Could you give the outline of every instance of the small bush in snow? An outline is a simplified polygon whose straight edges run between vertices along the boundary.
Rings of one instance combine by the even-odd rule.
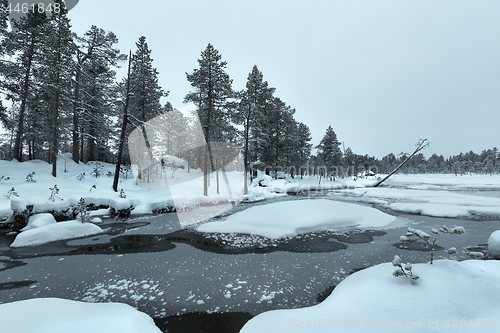
[[[71,166],[67,165],[67,163],[68,162],[64,161],[64,171],[63,169],[64,173],[68,173],[69,171],[69,167]]]
[[[122,188],[119,194],[119,197],[122,198],[126,198],[126,195],[124,189]]]
[[[19,197],[19,196],[15,190],[15,189],[13,186],[7,193],[5,196],[7,199],[11,199],[9,198],[13,195]]]
[[[28,182],[32,182],[33,183],[37,181],[33,179],[33,177],[35,174],[34,170],[33,172],[29,173],[26,177],[26,181]]]
[[[108,178],[113,176],[113,173],[110,171],[109,170],[106,174],[106,175]]]
[[[7,177],[2,175],[0,178],[0,181],[4,180],[7,181],[11,178],[9,177]]]
[[[87,207],[84,198],[80,198],[78,205],[78,216],[79,216],[82,223],[85,223],[90,222],[90,213],[87,209]]]
[[[400,237],[400,243],[421,243],[424,248],[431,247],[431,258],[430,263],[433,264],[436,241],[443,234],[465,234],[465,229],[460,226],[456,226],[450,229],[445,224],[438,230],[433,228],[431,231],[435,236],[433,238],[428,234],[420,230],[409,227],[407,233],[403,236]],[[456,248],[453,247],[447,250],[450,255],[457,253]]]
[[[471,251],[467,251],[466,254],[466,255],[472,259],[484,259],[485,257],[484,253],[480,252]]]
[[[85,172],[84,172],[82,173],[81,173],[76,177],[78,181],[79,180],[80,181],[84,179],[85,177]]]
[[[395,271],[393,272],[393,276],[398,277],[406,277],[411,279],[411,283],[415,285],[415,281],[420,278],[412,272],[412,265],[409,263],[403,264],[401,258],[397,255],[396,254],[392,262],[393,266],[397,267]]]
[[[103,174],[102,168],[103,169],[104,168],[100,163],[96,161],[94,164],[93,171],[92,169],[91,175],[97,178]]]
[[[96,189],[96,185],[92,185],[89,191],[91,192],[93,189]]]
[[[50,195],[49,200],[54,201],[57,196],[59,192],[59,187],[58,189],[57,184],[55,184],[53,188],[48,188],[51,190],[51,194]],[[63,200],[60,198],[59,198],[59,199]]]

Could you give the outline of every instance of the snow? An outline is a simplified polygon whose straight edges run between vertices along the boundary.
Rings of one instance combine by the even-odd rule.
[[[334,330],[365,332],[390,331],[449,332],[483,332],[487,330],[499,330],[500,306],[498,302],[500,295],[500,261],[468,261],[459,262],[448,260],[438,260],[432,264],[413,264],[412,269],[420,278],[412,284],[410,279],[402,277],[395,277],[391,274],[395,267],[390,263],[380,264],[352,274],[340,283],[326,300],[315,306],[298,309],[268,311],[255,317],[245,324],[240,333],[269,332],[279,333],[300,331],[319,332]]]
[[[11,245],[11,247],[23,247],[43,244],[56,241],[88,236],[104,232],[101,228],[91,223],[84,223],[75,220],[71,221],[55,223],[51,223],[38,227],[24,231],[17,235],[14,241]],[[44,215],[40,220],[51,220]]]
[[[48,213],[40,213],[42,214],[37,214],[32,216],[29,218],[27,226],[22,229],[23,232],[32,229],[41,227],[52,224],[55,224],[56,222],[52,214]]]
[[[344,227],[376,228],[385,227],[394,222],[396,218],[373,208],[352,204],[323,199],[315,199],[311,200],[301,200],[281,202],[252,207],[243,211],[234,214],[228,217],[223,221],[212,222],[200,225],[197,230],[201,232],[239,233],[254,234],[270,238],[277,239],[296,235],[304,232]]]
[[[495,259],[500,259],[500,230],[497,230],[491,234],[488,240],[488,250],[491,257]]]
[[[152,318],[128,305],[119,303],[103,303],[93,304],[56,298],[37,298],[9,303],[0,305],[0,320],[3,332],[30,333],[89,333],[107,333],[111,332],[130,333],[162,333],[154,324]]]
[[[380,204],[396,211],[408,213],[419,214],[437,217],[455,217],[477,215],[500,215],[500,198],[457,193],[449,191],[424,189],[425,190],[419,190],[403,188],[392,188],[385,187],[381,188],[362,188],[351,190],[347,190],[344,192],[356,197],[362,197],[364,202],[375,199],[384,200]]]

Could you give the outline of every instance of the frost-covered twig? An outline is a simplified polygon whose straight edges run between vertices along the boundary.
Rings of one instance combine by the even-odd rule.
[[[435,248],[437,239],[443,234],[465,234],[465,229],[460,226],[456,226],[450,229],[445,224],[438,230],[434,228],[430,230],[435,236],[432,240],[430,235],[420,230],[409,227],[405,235],[400,237],[400,243],[421,243],[423,247],[427,248],[427,247],[431,246],[431,258],[430,263],[433,264]],[[457,252],[455,247],[453,247],[447,250],[449,254],[453,254]]]
[[[398,277],[406,277],[411,279],[412,284],[415,284],[415,281],[420,278],[412,272],[412,265],[409,263],[403,264],[401,258],[397,255],[396,254],[392,262],[393,266],[397,267],[397,269],[393,272],[393,276]]]

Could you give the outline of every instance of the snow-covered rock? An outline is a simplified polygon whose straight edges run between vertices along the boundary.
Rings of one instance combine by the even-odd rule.
[[[120,303],[88,303],[55,298],[36,298],[27,300],[8,303],[0,305],[0,320],[3,332],[30,333],[106,333],[112,332],[129,333],[162,333],[156,326],[152,318],[128,305]]]
[[[488,240],[488,250],[491,257],[495,259],[500,259],[500,230],[497,230],[491,234]]]
[[[11,246],[12,247],[23,247],[43,244],[56,241],[69,239],[88,236],[100,233],[104,231],[99,227],[91,223],[82,223],[82,222],[73,220],[73,221],[62,222],[49,224],[25,231],[18,234]]]
[[[32,216],[29,218],[27,226],[20,230],[23,231],[23,232],[32,229],[45,226],[48,225],[57,223],[52,214],[48,213],[40,213],[42,214],[37,214]]]

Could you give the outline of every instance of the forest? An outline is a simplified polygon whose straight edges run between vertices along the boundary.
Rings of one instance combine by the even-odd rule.
[[[70,152],[75,162],[101,161],[121,165],[129,165],[130,159],[126,140],[135,128],[144,133],[151,120],[168,116],[169,121],[156,121],[157,128],[155,141],[163,148],[155,151],[157,160],[175,150],[177,156],[186,160],[191,168],[215,169],[221,166],[208,146],[202,154],[193,154],[186,143],[195,140],[200,134],[192,124],[195,116],[199,119],[204,141],[238,146],[243,158],[245,170],[263,170],[276,176],[279,170],[293,170],[292,177],[304,166],[314,174],[324,166],[341,166],[347,175],[357,175],[362,170],[371,170],[378,173],[388,173],[400,164],[409,154],[390,154],[380,159],[373,156],[357,154],[338,138],[332,126],[328,126],[322,139],[317,145],[312,144],[309,126],[294,119],[296,110],[277,96],[256,65],[249,71],[245,89],[238,91],[233,89],[232,80],[226,72],[226,63],[217,49],[209,43],[198,59],[199,67],[185,74],[193,89],[186,93],[184,102],[196,105],[196,111],[188,116],[177,110],[167,101],[168,91],[159,85],[159,74],[153,63],[152,52],[144,36],[137,41],[133,51],[127,54],[118,49],[118,37],[113,33],[92,25],[81,37],[73,32],[63,1],[54,0],[60,10],[51,12],[29,12],[13,23],[10,30],[8,23],[7,0],[0,0],[0,121],[5,131],[0,138],[0,159],[21,161],[39,159],[52,163],[52,176],[57,177],[57,155]],[[416,155],[399,170],[404,173],[500,174],[500,158],[496,147],[477,153],[471,151],[450,157],[434,154],[427,159],[422,153]],[[121,66],[128,69],[126,78],[118,78],[115,70]]]

